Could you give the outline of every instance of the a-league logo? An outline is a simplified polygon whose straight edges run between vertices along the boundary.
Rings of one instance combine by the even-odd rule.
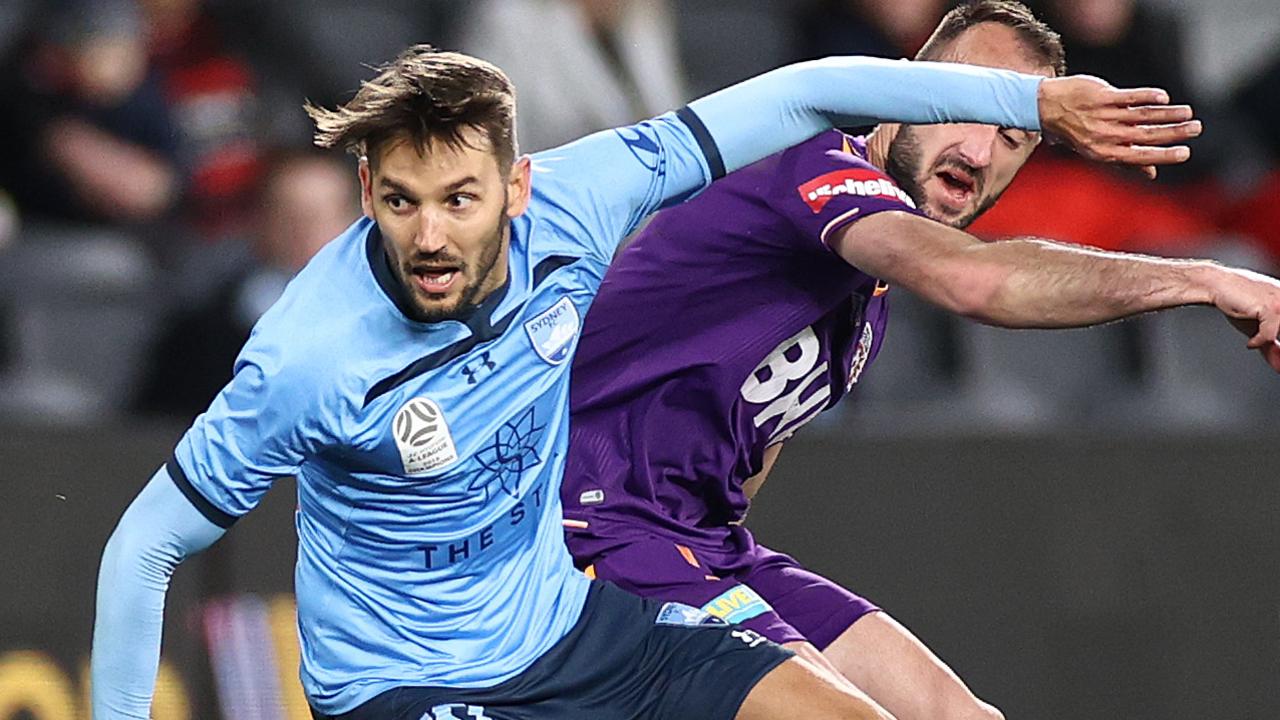
[[[456,461],[459,457],[447,423],[439,405],[429,398],[417,397],[408,401],[396,414],[392,426],[393,436],[400,452],[405,474],[410,476],[423,474],[443,467]]]

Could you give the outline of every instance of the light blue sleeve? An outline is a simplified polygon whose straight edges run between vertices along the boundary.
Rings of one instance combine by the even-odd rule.
[[[91,661],[92,715],[96,720],[131,718],[145,720],[150,717],[150,707],[159,661],[165,596],[174,568],[187,557],[206,548],[222,536],[225,531],[205,518],[177,487],[164,468],[159,469],[126,511],[106,545],[99,570]]]
[[[771,71],[692,102],[689,107],[704,124],[722,158],[724,171],[729,172],[803,141],[831,127],[865,125],[883,122],[922,124],[973,122],[1039,131],[1038,89],[1044,77],[964,64],[891,60],[863,57],[834,57],[795,64]]]
[[[232,381],[215,397],[208,411],[199,416],[177,444],[168,470],[176,483],[209,519],[225,528],[255,507],[277,478],[294,475],[310,453],[318,447],[337,411],[323,402],[330,394],[309,366],[319,359],[277,347],[290,341],[288,333],[256,333],[238,359]]]
[[[534,201],[530,209],[539,215],[537,220],[553,226],[559,239],[587,248],[598,261],[607,265],[618,243],[638,226],[642,219],[659,208],[689,198],[712,180],[697,139],[686,122],[673,112],[629,126],[598,132],[570,143],[534,155],[532,185]]]
[[[534,155],[533,195],[561,234],[589,247],[600,261],[607,263],[618,243],[651,212],[691,197],[716,178],[802,142],[831,127],[893,121],[920,124],[970,121],[1039,131],[1038,93],[1041,76],[953,63],[898,61],[861,57],[836,57],[790,65],[758,76],[692,102],[687,108],[630,126],[597,133],[568,144]]]

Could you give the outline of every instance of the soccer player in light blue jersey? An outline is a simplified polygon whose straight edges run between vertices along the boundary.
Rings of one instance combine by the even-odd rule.
[[[501,70],[473,58],[417,46],[403,53],[336,111],[310,107],[321,146],[345,146],[358,154],[364,216],[318,254],[258,324],[236,363],[234,376],[125,513],[105,550],[99,578],[92,667],[95,718],[147,718],[158,660],[165,589],[176,564],[212,543],[256,505],[275,477],[296,476],[298,489],[296,586],[304,688],[315,717],[359,720],[696,718],[889,718],[856,688],[826,681],[818,670],[750,630],[729,626],[690,606],[641,599],[575,571],[562,538],[559,491],[567,444],[569,367],[583,319],[618,242],[650,212],[696,194],[715,178],[811,136],[835,123],[976,121],[1059,133],[1092,153],[1129,161],[1163,162],[1178,151],[1138,147],[1143,105],[1168,101],[1157,91],[1120,91],[1090,79],[1055,79],[961,66],[840,58],[782,68],[644,123],[596,134],[533,158],[517,155],[513,90]]]

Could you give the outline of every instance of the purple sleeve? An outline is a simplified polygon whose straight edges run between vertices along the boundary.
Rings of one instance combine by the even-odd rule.
[[[911,198],[885,173],[864,159],[860,145],[852,138],[837,131],[822,134],[783,153],[768,199],[770,206],[797,229],[797,238],[805,242],[807,248],[827,250],[827,241],[834,231],[848,223],[879,212],[896,210],[920,214]]]

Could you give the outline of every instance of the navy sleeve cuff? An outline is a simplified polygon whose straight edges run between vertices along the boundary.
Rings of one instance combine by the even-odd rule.
[[[726,168],[719,149],[704,123],[690,107],[686,106],[677,111],[676,115],[690,129],[704,156],[713,181],[722,177],[726,174]]]
[[[196,489],[187,476],[175,456],[170,458],[166,464],[167,473],[179,490],[204,517],[214,524],[224,529],[230,528],[238,518],[219,509]]]

